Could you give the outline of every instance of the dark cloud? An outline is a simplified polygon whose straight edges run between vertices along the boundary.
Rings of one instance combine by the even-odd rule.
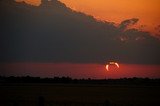
[[[91,16],[87,15],[83,13],[73,11],[60,2],[56,0],[49,2],[42,3],[39,7],[36,7],[22,3],[17,3],[13,1],[1,0],[0,3],[0,52],[0,61],[3,62],[62,62],[85,63],[98,63],[102,64],[110,60],[114,60],[126,63],[140,63],[149,64],[147,63],[156,64],[160,64],[160,41],[146,32],[135,30],[137,29],[125,29],[130,25],[135,25],[139,20],[135,18],[123,21],[117,28],[114,24],[109,22],[104,22],[98,21]]]
[[[133,19],[129,19],[122,21],[120,25],[119,24],[119,28],[120,30],[124,30],[129,26],[134,25],[140,20],[137,18],[131,18]]]

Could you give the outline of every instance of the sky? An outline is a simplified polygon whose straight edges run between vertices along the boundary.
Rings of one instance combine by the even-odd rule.
[[[160,41],[158,37],[159,13],[158,0],[147,1],[141,0],[111,0],[113,1],[105,0],[82,0],[72,0],[48,1],[42,2],[38,0],[15,0],[18,2],[2,0],[0,3],[0,12],[1,22],[0,31],[1,35],[0,43],[1,47],[0,58],[0,75],[11,75],[18,76],[25,75],[46,77],[59,76],[69,76],[75,78],[111,78],[134,77],[139,77],[160,78]],[[111,61],[119,63],[120,67],[115,69],[115,67],[109,71],[106,70],[105,65]],[[25,1],[25,3],[21,3],[21,1]]]

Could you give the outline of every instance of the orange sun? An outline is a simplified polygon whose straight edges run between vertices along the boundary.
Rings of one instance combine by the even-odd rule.
[[[118,63],[116,62],[108,62],[110,63],[106,64],[106,70],[108,71],[112,70],[116,70],[120,67]]]

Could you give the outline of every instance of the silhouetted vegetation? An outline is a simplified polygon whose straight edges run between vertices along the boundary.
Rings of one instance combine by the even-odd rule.
[[[160,99],[160,90],[159,92],[160,86],[160,79],[138,78],[134,77],[134,78],[109,79],[90,79],[92,78],[84,79],[73,79],[69,77],[61,77],[45,78],[26,76],[21,77],[9,76],[11,77],[0,76],[0,94],[3,96],[0,96],[0,106],[159,106],[160,104],[159,97]]]
[[[60,77],[46,78],[34,77],[28,76],[16,77],[12,76],[8,77],[0,76],[0,83],[53,83],[57,84],[55,83],[71,84],[104,84],[113,85],[111,84],[116,85],[144,85],[151,86],[149,85],[159,86],[160,84],[160,79],[141,78],[134,77],[132,78],[128,78],[112,79],[90,79],[92,78],[84,79],[73,79],[69,77]]]

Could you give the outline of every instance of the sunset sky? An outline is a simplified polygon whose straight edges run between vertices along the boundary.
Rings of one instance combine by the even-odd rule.
[[[83,0],[59,0],[60,2],[50,0],[46,1],[46,5],[39,0],[14,0],[18,2],[7,2],[2,0],[0,9],[0,14],[2,18],[2,23],[0,32],[2,36],[0,39],[0,50],[3,51],[0,55],[0,75],[4,75],[23,76],[27,75],[44,77],[63,76],[69,76],[75,78],[112,78],[135,77],[139,77],[160,78],[160,35],[160,0]],[[108,71],[106,70],[105,66],[110,61],[119,62],[120,67],[114,70]]]
[[[95,79],[114,78],[127,78],[138,77],[147,78],[145,77],[154,78],[159,78],[160,76],[160,71],[159,73],[160,66],[158,65],[146,65],[128,64],[119,64],[120,66],[120,68],[116,70],[106,71],[105,66],[106,65],[96,64],[79,64],[63,63],[59,64],[51,63],[11,63],[7,64],[1,64],[0,66],[0,70],[2,70],[4,71],[0,73],[3,75],[16,76],[24,76],[28,75],[36,77],[52,77],[57,76],[61,77],[64,76],[68,76],[74,78],[91,78]]]

